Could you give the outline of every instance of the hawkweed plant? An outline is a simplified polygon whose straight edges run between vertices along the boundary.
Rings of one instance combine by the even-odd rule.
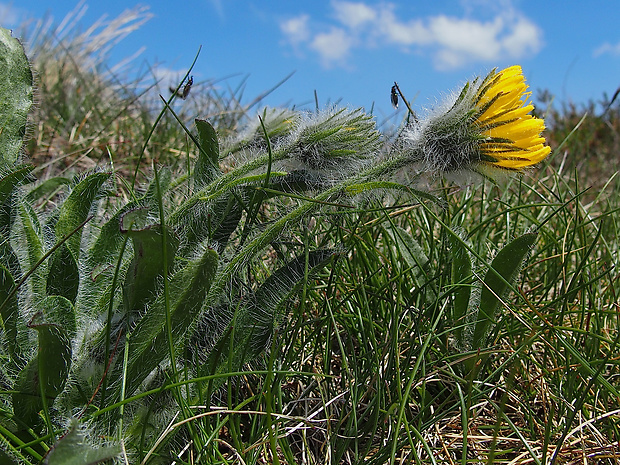
[[[1,87],[4,128],[1,141],[1,214],[0,312],[2,327],[0,458],[7,463],[62,464],[79,455],[91,464],[121,456],[125,463],[226,462],[226,447],[248,463],[294,461],[297,453],[282,441],[296,429],[281,435],[279,422],[299,417],[272,414],[284,395],[273,387],[293,375],[311,379],[316,369],[291,360],[292,348],[278,360],[276,347],[296,344],[295,337],[283,342],[277,334],[286,330],[291,306],[296,300],[312,314],[319,303],[308,300],[314,279],[332,280],[339,263],[356,254],[355,241],[372,233],[372,226],[357,234],[363,215],[386,209],[375,202],[381,193],[392,191],[432,214],[425,202],[435,196],[395,181],[401,170],[438,177],[463,170],[494,177],[494,172],[519,172],[543,160],[550,152],[542,137],[543,121],[534,116],[520,67],[514,66],[468,83],[453,100],[407,127],[388,152],[371,116],[360,110],[333,107],[317,112],[265,109],[236,136],[223,139],[209,121],[196,118],[194,130],[183,127],[193,146],[187,150],[187,172],[180,174],[153,163],[151,181],[141,190],[104,168],[69,179],[53,177],[37,182],[30,177],[33,166],[20,164],[26,114],[32,103],[33,79],[21,45],[2,29],[2,54],[13,67],[1,80],[15,85]],[[482,279],[474,280],[474,264],[483,257],[458,231],[434,215],[450,239],[453,265],[450,282],[425,281],[431,261],[408,230],[392,224],[385,232],[396,244],[407,249],[406,261],[417,283],[408,293],[427,292],[424,305],[442,312],[437,300],[446,293],[452,299],[447,316],[458,328],[448,332],[458,348],[476,354],[485,344],[500,307],[538,236],[534,230],[518,237],[499,250]],[[398,426],[405,420],[407,401],[390,407],[378,403],[376,413],[389,411]],[[344,437],[356,438],[357,414],[341,416]],[[477,376],[480,359],[472,358],[458,369],[471,380]],[[375,449],[373,431],[370,440],[354,447],[358,459]],[[264,417],[241,424],[250,406],[266,409]],[[399,394],[411,391],[420,362],[415,365]],[[333,453],[336,461],[352,452],[337,446]],[[401,440],[395,436],[390,446],[392,462]],[[356,288],[337,292],[346,301]],[[173,114],[173,95],[163,107]],[[340,335],[328,345],[344,347]],[[227,413],[211,407],[224,404]],[[326,325],[336,324],[333,312]],[[309,360],[322,350],[315,346]],[[343,372],[358,368],[343,364]],[[339,241],[344,230],[353,234]],[[300,366],[293,374],[286,366]],[[353,396],[358,380],[348,390]]]

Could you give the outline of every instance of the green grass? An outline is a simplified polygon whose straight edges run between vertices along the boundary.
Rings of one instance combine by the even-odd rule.
[[[76,261],[81,278],[75,303],[83,318],[96,308],[95,340],[76,339],[73,367],[92,362],[94,376],[87,382],[70,378],[54,407],[42,406],[31,429],[15,428],[11,396],[18,382],[13,366],[1,370],[0,445],[19,463],[36,463],[67,430],[71,414],[94,433],[96,447],[123,442],[126,452],[115,459],[123,463],[373,463],[617,463],[620,419],[618,270],[620,186],[616,174],[620,132],[618,103],[605,112],[595,105],[546,109],[549,141],[559,149],[529,176],[492,185],[462,188],[436,181],[429,197],[384,185],[369,195],[316,197],[325,203],[312,202],[312,190],[260,197],[259,190],[235,190],[211,211],[199,199],[221,192],[209,182],[210,171],[204,167],[204,190],[193,191],[197,163],[210,149],[207,126],[196,132],[192,118],[206,115],[218,134],[222,156],[243,146],[232,140],[254,117],[238,91],[217,92],[207,83],[196,86],[182,107],[173,106],[188,132],[164,106],[139,95],[140,82],[125,82],[97,68],[83,69],[66,44],[46,51],[43,40],[32,62],[38,73],[39,96],[26,148],[41,190],[16,224],[26,231],[39,231],[39,254],[80,250],[80,240],[58,244],[75,229],[81,234],[83,251],[114,250],[102,260],[107,270],[94,269],[88,258]],[[493,299],[483,287],[497,278],[488,268],[511,241],[533,232],[538,233],[507,293]],[[226,229],[224,218],[240,217],[220,252],[220,268],[214,278],[205,245],[191,235]],[[205,291],[211,297],[220,286],[226,297],[192,322],[191,336],[176,333],[195,293]],[[43,266],[33,268],[18,296],[23,316],[32,314],[34,295],[51,282]],[[484,338],[475,335],[477,296],[485,294],[499,306]],[[261,132],[243,149],[220,161],[225,171],[240,164],[247,151],[266,150]],[[123,297],[133,302],[125,316],[130,334],[96,329],[113,326]],[[226,182],[265,188],[271,174],[251,180],[230,170]],[[275,315],[259,346],[256,337],[263,308]],[[124,297],[88,280],[100,272],[112,288],[123,280]],[[136,229],[123,238],[106,234],[119,220]],[[142,247],[156,260],[141,262],[121,252]],[[15,248],[22,267],[37,241]],[[154,228],[136,207],[147,207],[162,221]],[[471,276],[455,266],[458,249],[471,265]],[[199,268],[211,285],[206,290],[191,281]],[[148,356],[159,351],[174,359],[176,364],[154,362]],[[226,311],[234,317],[223,333],[216,328]],[[471,291],[472,298],[465,314],[457,299]],[[129,348],[134,340],[142,345],[134,364]],[[199,210],[189,226],[183,223],[187,210]],[[70,66],[78,81],[68,82],[65,72]],[[75,191],[93,194],[87,205]],[[93,168],[112,173],[87,175],[83,171]],[[19,198],[27,197],[33,186],[24,186]],[[140,268],[136,282],[124,277]],[[148,347],[150,340],[163,341],[162,347]],[[322,250],[334,256],[326,266]],[[37,351],[31,335],[28,351]],[[86,286],[99,300],[88,299]],[[149,326],[148,319],[157,320],[162,326]],[[102,370],[117,356],[108,373]]]

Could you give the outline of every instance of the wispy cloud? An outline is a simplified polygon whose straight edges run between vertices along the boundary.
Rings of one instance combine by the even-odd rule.
[[[398,14],[395,4],[387,3],[372,5],[362,2],[335,0],[330,4],[332,22],[312,18],[306,13],[281,21],[280,27],[287,41],[297,49],[304,47],[316,53],[323,66],[345,66],[355,50],[374,48],[397,48],[406,52],[413,52],[428,55],[437,69],[449,69],[480,62],[485,63],[507,58],[518,59],[538,52],[542,46],[542,30],[528,18],[510,7],[500,8],[492,19],[482,20],[471,16],[463,17],[440,15],[418,18],[406,18]]]
[[[327,32],[315,34],[309,45],[310,48],[318,53],[324,66],[329,67],[335,63],[342,62],[348,55],[351,49],[356,43],[355,37],[350,34],[343,28],[333,27]]]
[[[154,91],[163,95],[169,95],[169,87],[176,88],[186,73],[188,69],[176,69],[170,68],[160,65],[156,65],[151,68],[152,77],[155,81]],[[150,79],[147,80],[148,85],[152,85]]]
[[[615,56],[620,56],[620,42],[613,44],[606,42],[601,45],[594,50],[593,54],[596,58],[602,55],[609,54]]]
[[[296,46],[301,43],[309,41],[311,37],[309,26],[310,17],[306,14],[303,14],[296,17],[290,18],[280,22],[280,31],[284,34],[286,39],[294,46]]]
[[[224,8],[221,0],[208,0],[208,2],[218,15],[220,19],[224,19]]]

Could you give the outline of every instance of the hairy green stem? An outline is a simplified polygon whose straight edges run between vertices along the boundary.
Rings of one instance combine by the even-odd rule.
[[[322,192],[312,199],[307,200],[289,213],[271,224],[265,231],[250,242],[242,249],[234,257],[222,271],[218,273],[209,292],[207,301],[214,304],[218,301],[228,282],[247,261],[256,255],[278,237],[288,224],[299,220],[305,216],[323,207],[326,202],[343,194],[347,188],[361,182],[381,176],[389,175],[410,163],[411,157],[394,157],[372,166],[361,172],[356,176],[342,181],[338,184]]]

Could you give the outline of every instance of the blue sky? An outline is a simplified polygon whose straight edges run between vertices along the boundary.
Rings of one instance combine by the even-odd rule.
[[[397,0],[385,1],[300,0],[296,1],[187,0],[181,1],[142,1],[147,21],[115,46],[110,55],[111,65],[140,51],[132,63],[137,66],[157,65],[158,75],[170,80],[172,75],[181,77],[191,64],[200,45],[202,50],[193,74],[195,81],[232,76],[219,85],[235,88],[247,76],[245,95],[247,102],[294,71],[294,75],[266,99],[267,104],[313,106],[315,89],[321,103],[337,101],[352,107],[372,107],[379,117],[392,114],[388,92],[396,80],[409,99],[416,98],[415,106],[431,105],[436,99],[460,86],[465,80],[498,67],[520,64],[534,94],[539,89],[547,89],[560,101],[584,102],[590,99],[600,100],[605,91],[610,97],[620,85],[620,6],[616,1],[593,0],[588,2],[554,1],[538,2],[511,0],[471,0],[431,2]],[[0,24],[14,28],[22,21],[51,15],[58,23],[77,7],[77,2],[64,0],[5,3],[0,1]],[[84,30],[105,15],[110,20],[139,5],[130,1],[108,0],[82,3],[80,25]]]

